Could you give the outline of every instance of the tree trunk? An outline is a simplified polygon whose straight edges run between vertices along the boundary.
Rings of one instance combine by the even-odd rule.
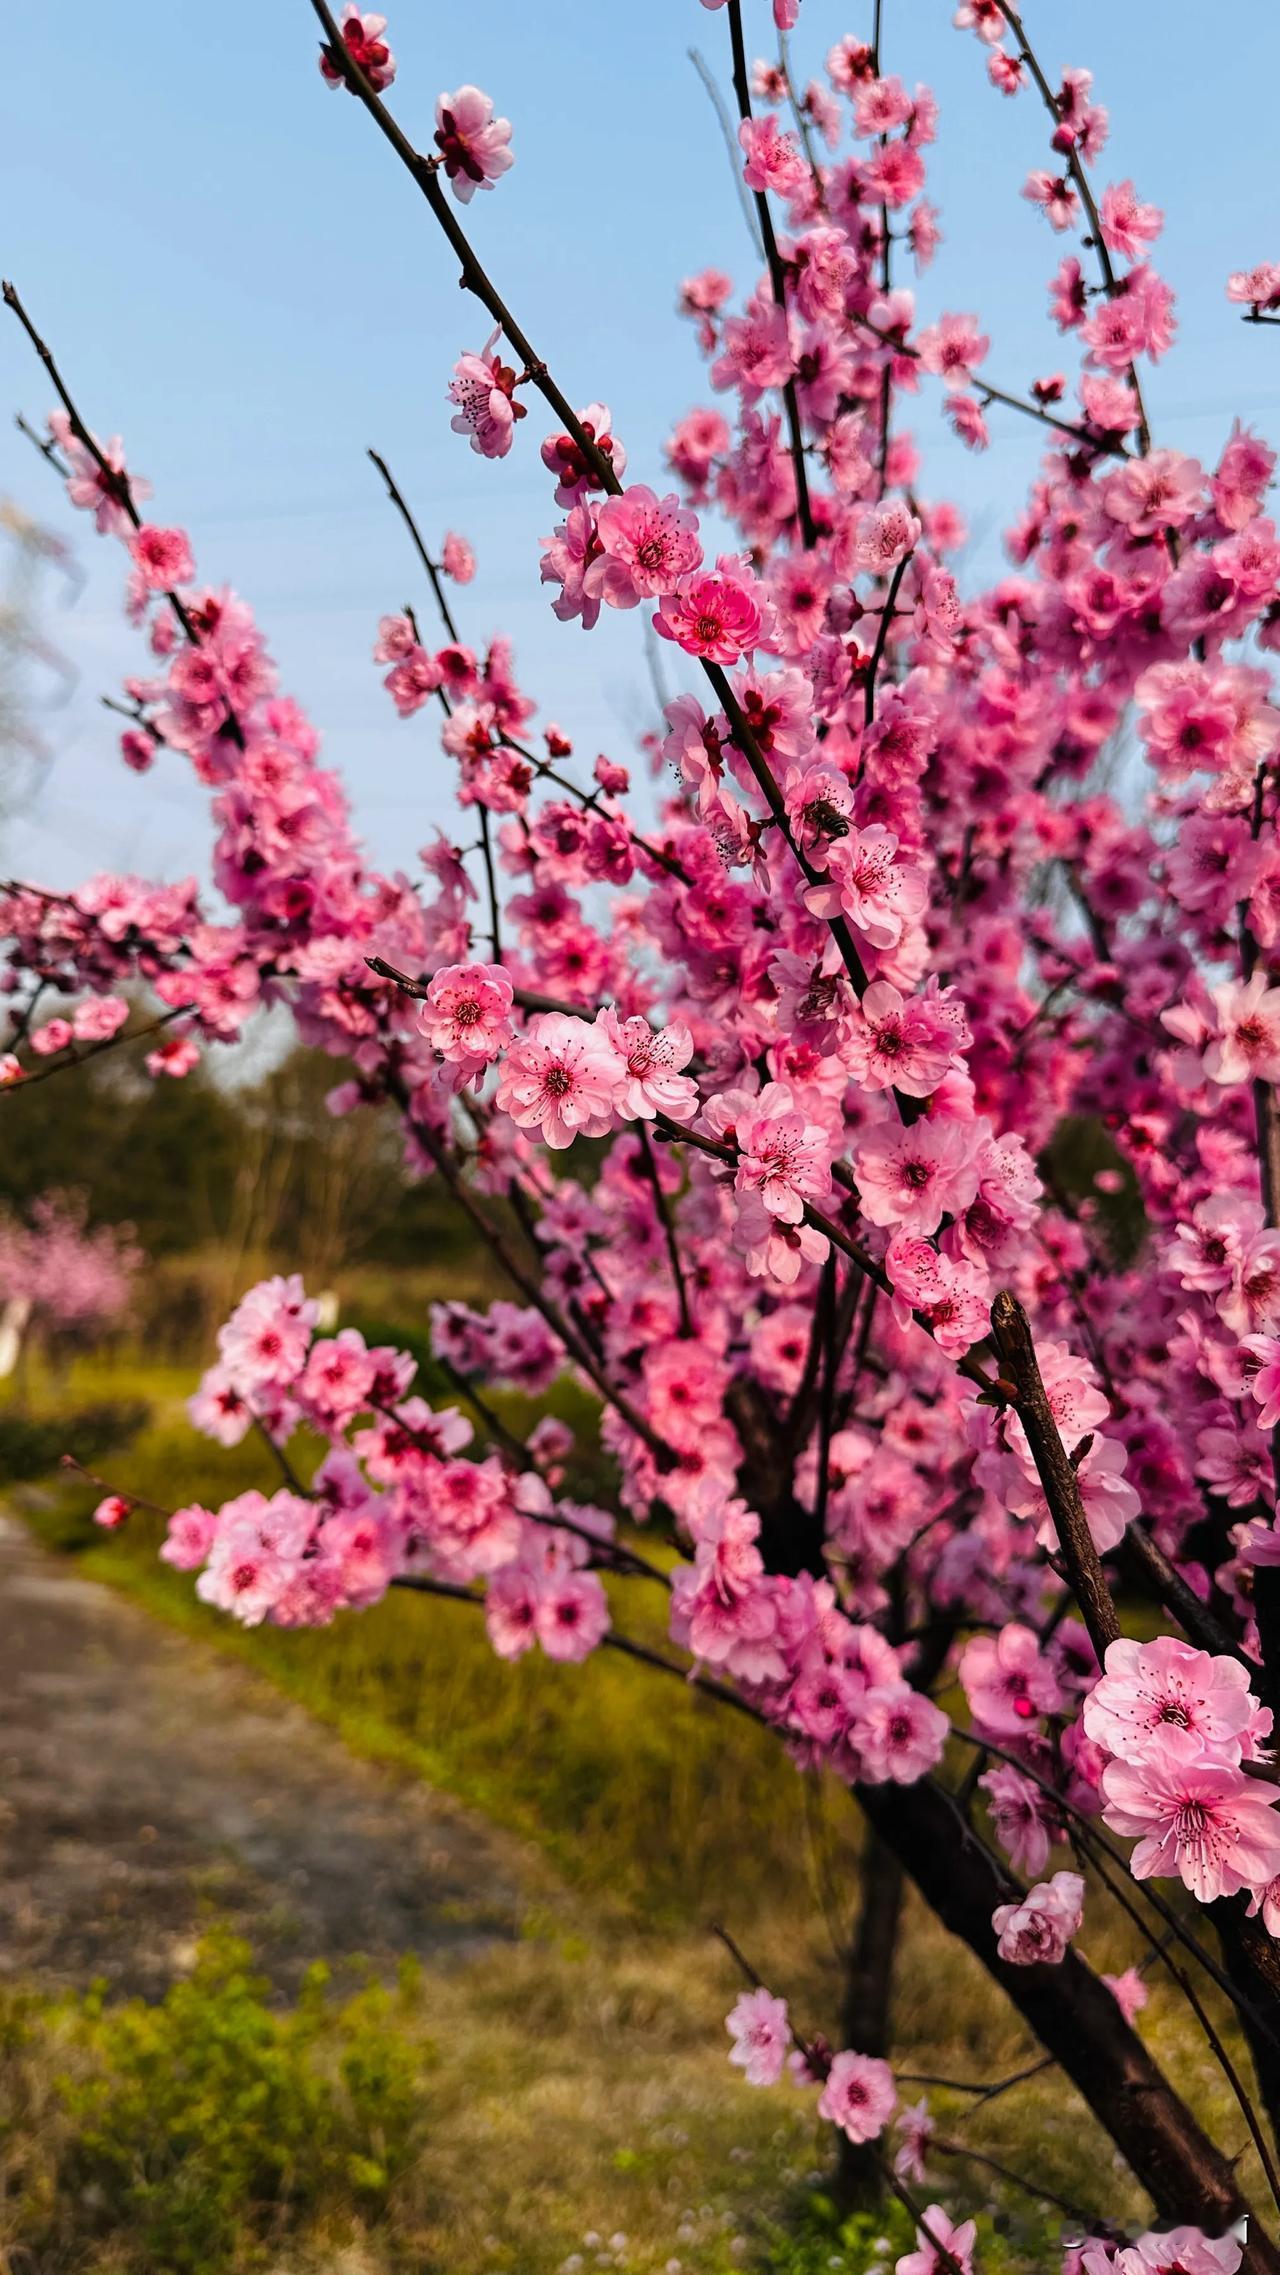
[[[882,2059],[890,2057],[893,1973],[904,1891],[904,1872],[895,1854],[870,1826],[861,1871],[859,1912],[847,1965],[842,2013],[841,2044]],[[884,2193],[879,2153],[869,2145],[857,2145],[841,2133],[836,2185],[842,2204],[851,2209],[876,2205]]]
[[[1010,1966],[999,1958],[990,1919],[995,1905],[1015,1899],[1019,1890],[997,1860],[973,1835],[953,1800],[932,1781],[909,1787],[858,1787],[864,1812],[942,1922],[972,1949],[1079,2091],[1150,2195],[1158,2217],[1220,2234],[1246,2214],[1250,2225],[1241,2264],[1247,2275],[1280,2275],[1280,2255],[1243,2196],[1230,2161],[1207,2138],[1124,2019],[1112,1994],[1073,1950],[1060,1965]]]

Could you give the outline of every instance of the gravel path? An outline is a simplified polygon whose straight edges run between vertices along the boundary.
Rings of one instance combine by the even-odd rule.
[[[126,1599],[82,1577],[37,1545],[18,1522],[0,1517],[0,1971],[80,1986],[104,1977],[113,1989],[154,1995],[189,1965],[194,1940],[213,1919],[229,1920],[248,1935],[267,1974],[287,1991],[311,1962],[366,1955],[382,1965],[408,1952],[443,1966],[516,1931],[522,1859],[514,1844],[424,1785],[352,1757],[337,1738],[249,1670],[158,1624]]]

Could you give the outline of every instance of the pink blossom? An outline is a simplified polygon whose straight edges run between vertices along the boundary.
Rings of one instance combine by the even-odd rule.
[[[129,539],[129,550],[147,588],[153,591],[164,591],[189,583],[195,576],[195,565],[186,533],[179,529],[164,529],[144,523]]]
[[[90,998],[76,1008],[72,1021],[73,1034],[76,1040],[89,1043],[109,1042],[126,1024],[129,1017],[129,1006],[123,998],[108,995]]]
[[[942,1350],[959,1354],[985,1339],[989,1331],[989,1308],[980,1291],[971,1266],[956,1264],[925,1239],[900,1232],[892,1239],[884,1262],[898,1300],[895,1310],[921,1318]]]
[[[455,365],[448,396],[459,407],[450,422],[453,432],[470,436],[472,450],[494,459],[505,456],[510,450],[515,420],[525,416],[525,406],[514,399],[515,369],[502,363],[493,352],[500,331],[495,329],[481,354],[464,354]]]
[[[1020,1901],[995,1908],[992,1918],[1000,1958],[1013,1965],[1060,1964],[1073,1937],[1078,1933],[1083,1916],[1084,1880],[1077,1872],[1059,1871],[1047,1882],[1035,1884]]]
[[[666,595],[653,619],[654,629],[690,654],[721,664],[732,664],[764,643],[767,635],[765,614],[752,575],[737,563],[722,557],[715,572],[696,573],[682,580],[675,591]]]
[[[1033,170],[1027,177],[1022,193],[1027,200],[1039,206],[1055,231],[1060,232],[1074,225],[1080,210],[1078,196],[1066,176],[1055,176],[1043,170]]]
[[[796,197],[806,186],[809,179],[808,168],[791,135],[780,130],[777,119],[771,114],[762,118],[743,120],[738,131],[738,138],[746,160],[743,170],[743,179],[750,190],[760,194],[773,193],[786,198]]]
[[[224,1366],[251,1393],[255,1385],[286,1387],[301,1372],[318,1311],[315,1301],[307,1298],[300,1276],[276,1276],[258,1284],[245,1295],[217,1336]]]
[[[611,1007],[601,1011],[598,1021],[624,1068],[615,1102],[620,1117],[652,1119],[658,1114],[682,1122],[690,1120],[699,1105],[696,1082],[681,1071],[693,1055],[693,1037],[687,1026],[677,1020],[656,1031],[645,1017],[621,1018]]]
[[[1168,1747],[1139,1761],[1113,1760],[1103,1772],[1104,1820],[1112,1831],[1138,1839],[1129,1864],[1135,1878],[1179,1877],[1202,1904],[1264,1885],[1280,1873],[1280,1823],[1273,1806],[1280,1788],[1227,1763],[1175,1755]]]
[[[856,534],[855,563],[860,570],[879,576],[889,575],[913,551],[921,536],[921,523],[901,503],[891,502],[871,508],[859,521]]]
[[[147,1054],[145,1061],[146,1070],[153,1078],[163,1076],[180,1079],[195,1069],[200,1059],[199,1047],[188,1037],[172,1035]]]
[[[1280,1339],[1271,1334],[1246,1336],[1241,1349],[1246,1356],[1245,1377],[1251,1394],[1263,1410],[1257,1418],[1259,1429],[1273,1431],[1280,1423]]]
[[[835,2054],[818,2106],[818,2115],[839,2128],[852,2142],[861,2143],[877,2138],[887,2125],[897,2103],[897,2093],[890,2066],[882,2060],[847,2050]]]
[[[975,1723],[998,1739],[1023,1736],[1041,1714],[1058,1711],[1063,1701],[1056,1675],[1041,1651],[1038,1638],[1031,1629],[1015,1622],[1006,1625],[996,1637],[977,1635],[967,1643],[961,1655],[958,1671]]]
[[[499,965],[450,965],[434,973],[419,1011],[419,1026],[430,1045],[458,1070],[457,1087],[471,1085],[511,1040],[514,1031],[512,1018],[513,988],[509,974]]]
[[[971,2275],[976,2237],[976,2222],[971,2219],[954,2225],[940,2206],[931,2203],[926,2209],[916,2230],[916,2251],[896,2259],[893,2275],[953,2275],[957,2265],[964,2275]],[[959,10],[956,16],[974,14],[984,0],[970,0],[970,5]],[[999,20],[1002,30],[1005,22],[1002,15]]]
[[[536,1634],[545,1654],[556,1661],[579,1663],[589,1655],[610,1627],[610,1617],[602,1583],[596,1573],[567,1569],[548,1578],[539,1593],[535,1615]]]
[[[937,325],[927,328],[919,333],[917,343],[922,368],[945,379],[953,386],[964,386],[970,384],[977,368],[985,359],[989,351],[990,340],[981,332],[977,319],[971,316],[949,314],[942,317]]]
[[[477,188],[490,188],[514,163],[510,148],[511,126],[507,119],[495,117],[490,98],[473,85],[464,85],[451,94],[442,94],[437,101],[435,141],[454,195],[464,204],[469,203]]]
[[[538,1128],[544,1142],[556,1151],[569,1147],[577,1136],[598,1137],[605,1134],[613,1124],[613,1100],[624,1073],[624,1062],[602,1028],[560,1013],[542,1013],[531,1019],[524,1033],[508,1051],[499,1078],[494,1104],[523,1129]]]
[[[1011,1765],[998,1764],[978,1780],[986,1795],[996,1835],[1015,1869],[1033,1877],[1042,1871],[1061,1829],[1050,1800],[1037,1785]]]
[[[1109,250],[1128,260],[1138,260],[1159,235],[1164,223],[1164,216],[1159,207],[1138,200],[1132,179],[1105,188],[1099,201],[1102,235]]]
[[[862,1211],[872,1224],[898,1227],[923,1237],[936,1231],[944,1214],[955,1215],[965,1207],[976,1191],[972,1129],[955,1122],[920,1120],[907,1129],[884,1123],[865,1138],[857,1154],[856,1172]]]
[[[831,1146],[826,1130],[795,1107],[790,1089],[784,1084],[768,1084],[736,1127],[739,1157],[734,1184],[739,1192],[758,1195],[769,1214],[787,1224],[800,1223],[806,1199],[825,1198],[830,1189]]]
[[[1160,1636],[1145,1644],[1121,1638],[1108,1646],[1104,1673],[1085,1702],[1082,1719],[1088,1736],[1111,1753],[1131,1762],[1166,1759],[1172,1745],[1182,1757],[1238,1764],[1244,1751],[1253,1759],[1270,1723],[1250,1690],[1248,1673],[1239,1661],[1224,1654],[1213,1655],[1173,1637]]]
[[[900,2106],[895,2125],[899,2143],[894,2158],[894,2172],[899,2179],[919,2182],[924,2180],[929,2150],[936,2128],[926,2100],[923,2096],[917,2103]]]
[[[158,1551],[160,1558],[179,1570],[186,1571],[198,1570],[204,1563],[212,1546],[217,1529],[218,1520],[214,1513],[198,1505],[190,1505],[174,1511],[169,1520],[166,1538]]]
[[[672,494],[660,500],[650,488],[636,483],[619,496],[606,498],[597,511],[596,526],[601,551],[587,571],[587,589],[613,606],[626,609],[636,606],[641,599],[671,592],[700,565],[702,557],[697,518]]]
[[[870,1784],[885,1783],[912,1784],[936,1768],[942,1757],[949,1728],[948,1716],[929,1699],[903,1682],[873,1688],[862,1703],[857,1720],[856,1739],[862,1780]]]
[[[93,1512],[93,1521],[104,1529],[113,1531],[120,1528],[132,1514],[134,1504],[118,1494],[108,1494],[98,1503]]]
[[[386,27],[386,17],[372,13],[362,13],[354,0],[347,0],[340,27],[342,39],[351,61],[359,68],[376,92],[381,92],[395,80],[396,64],[389,48],[381,36]],[[321,51],[320,68],[326,81],[332,89],[344,83],[342,72],[327,48]]]
[[[831,844],[826,856],[826,878],[804,889],[804,901],[813,914],[829,918],[842,915],[878,949],[889,950],[898,947],[906,927],[922,913],[928,899],[925,871],[900,853],[898,837],[878,823],[861,830],[849,829]]]
[[[459,534],[449,531],[443,541],[441,551],[441,566],[444,573],[461,586],[472,582],[476,569],[475,555],[469,542]]]
[[[728,2060],[743,2069],[748,2083],[755,2086],[772,2086],[781,2077],[790,2045],[791,2037],[787,2003],[762,1987],[742,1994],[726,2019],[726,2027],[734,2042]]]
[[[1205,1069],[1211,1080],[1221,1084],[1242,1083],[1256,1080],[1272,1083],[1280,1079],[1280,988],[1269,987],[1264,971],[1258,971],[1246,982],[1228,982],[1212,991],[1221,1031],[1205,1052]]]
[[[1150,1994],[1145,1980],[1136,1967],[1129,1967],[1120,1976],[1103,1973],[1101,1979],[1112,1992],[1126,2022],[1132,2024],[1137,2014],[1146,2007]]]

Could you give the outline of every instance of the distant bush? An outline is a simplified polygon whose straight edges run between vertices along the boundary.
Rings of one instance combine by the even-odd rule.
[[[404,1969],[398,1993],[373,1983],[338,2004],[331,1998],[325,1968],[312,1969],[295,2009],[273,2012],[264,1985],[249,1972],[249,1947],[222,1932],[203,1943],[194,1972],[152,2007],[139,1999],[108,2007],[100,1993],[52,2002],[10,1996],[0,2022],[0,2048],[10,2074],[24,2056],[33,2072],[54,2059],[60,2072],[44,2106],[39,2166],[25,2173],[16,2237],[44,2266],[171,2270],[171,2275],[209,2275],[257,2265],[284,2239],[297,2239],[316,2226],[378,2220],[409,2160],[420,2118],[422,2047],[403,2027],[417,2000],[417,1970]]]
[[[36,1416],[0,1409],[0,1485],[36,1478],[56,1468],[65,1452],[86,1464],[96,1463],[103,1455],[132,1441],[150,1421],[150,1408],[140,1400],[100,1401],[62,1417]]]

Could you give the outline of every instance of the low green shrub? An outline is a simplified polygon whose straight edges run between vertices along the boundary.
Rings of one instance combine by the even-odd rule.
[[[150,1408],[141,1400],[102,1401],[57,1417],[24,1414],[11,1408],[0,1408],[0,1486],[40,1477],[56,1467],[65,1453],[85,1464],[93,1465],[109,1452],[127,1445],[149,1424]]]
[[[284,2240],[297,2241],[322,2224],[378,2221],[416,2148],[423,2114],[423,2044],[407,2027],[419,1996],[417,1970],[406,1966],[396,1992],[372,1982],[339,2002],[332,1996],[326,1968],[312,1969],[296,2007],[277,2012],[250,1968],[248,1946],[221,1931],[202,1943],[194,1970],[154,2006],[138,2000],[108,2006],[100,1992],[48,2002],[15,1999],[0,2044],[53,2062],[54,2081],[43,2121],[43,2168],[29,2177],[16,2238],[46,2265],[112,2266],[205,2275],[254,2266]]]

